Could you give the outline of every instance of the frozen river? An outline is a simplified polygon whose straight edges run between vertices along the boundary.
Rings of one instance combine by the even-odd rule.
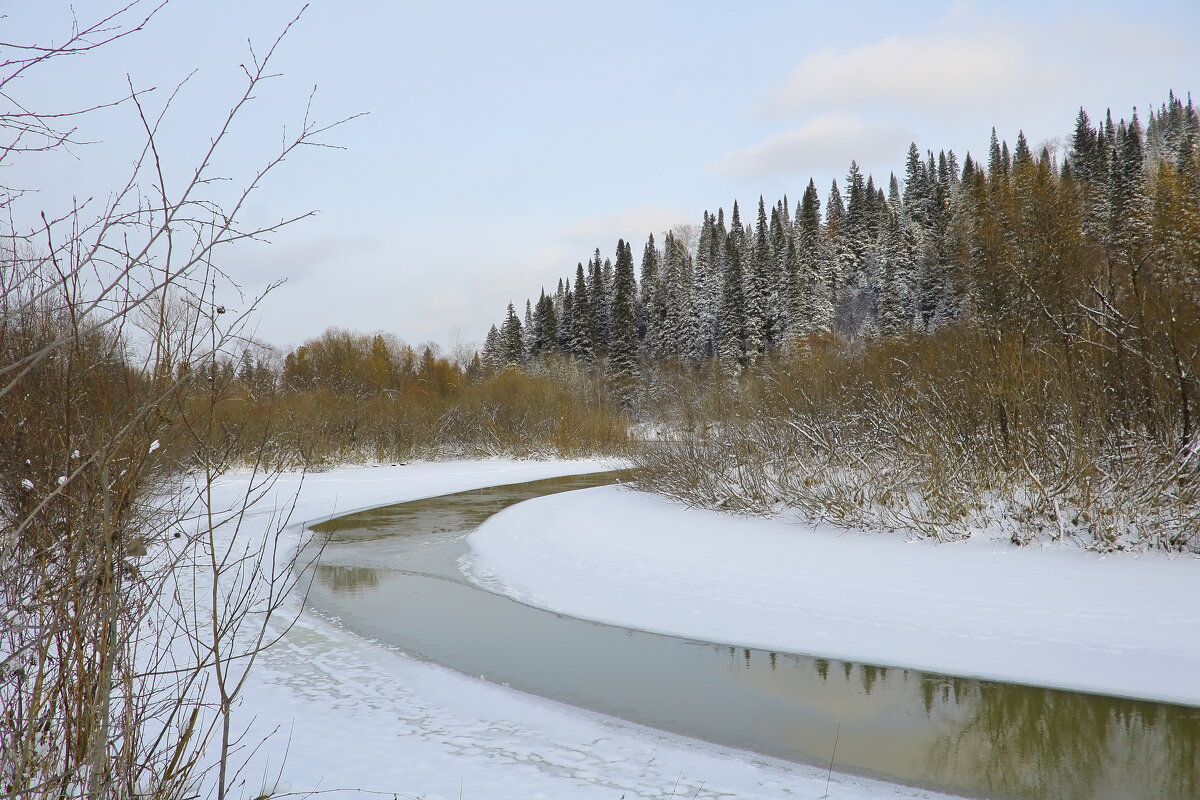
[[[396,646],[410,654],[503,685],[672,732],[788,760],[826,766],[907,784],[977,797],[1190,798],[1200,795],[1200,712],[1189,707],[938,675],[924,672],[695,641],[577,619],[526,605],[473,586],[458,568],[468,549],[465,536],[490,516],[520,500],[611,482],[613,474],[598,474],[477,490],[361,512],[317,526],[327,537],[309,601],[313,609],[356,632]]]

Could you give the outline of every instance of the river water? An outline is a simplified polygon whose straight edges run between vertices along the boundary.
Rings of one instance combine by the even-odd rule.
[[[616,482],[621,473],[602,473],[477,490],[366,511],[314,526],[324,545],[308,600],[310,607],[363,635],[397,646],[409,654],[527,692],[684,735],[772,756],[841,770],[972,797],[1077,800],[1200,799],[1200,709],[939,675],[924,672],[699,642],[575,619],[528,606],[468,584],[457,564],[468,551],[465,535],[507,505],[538,496]]]

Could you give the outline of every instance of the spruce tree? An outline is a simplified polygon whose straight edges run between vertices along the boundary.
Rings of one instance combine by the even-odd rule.
[[[852,160],[846,178],[847,202],[842,233],[848,252],[849,258],[843,273],[844,279],[851,288],[859,288],[861,283],[861,272],[862,264],[869,242],[867,215],[867,206],[872,201],[867,192],[863,176],[856,162]]]
[[[686,357],[688,344],[694,336],[694,330],[691,325],[693,300],[692,295],[692,260],[685,244],[669,232],[665,242],[663,254],[663,292],[665,300],[665,312],[661,336],[660,355],[665,358]]]
[[[796,277],[796,252],[790,230],[790,221],[785,218],[785,206],[781,202],[772,212],[770,231],[772,262],[769,277],[768,336],[769,344],[774,345],[786,341],[791,319],[791,308],[792,286]]]
[[[504,366],[504,349],[500,332],[494,323],[486,334],[483,350],[483,362],[490,370],[498,370]],[[289,354],[289,358],[293,357]]]
[[[911,315],[911,290],[912,270],[900,219],[897,214],[889,214],[884,235],[878,306],[878,331],[885,337],[896,336],[906,332]]]
[[[712,357],[715,351],[716,329],[720,306],[720,245],[715,229],[715,219],[705,210],[702,223],[693,278],[693,303],[691,328],[693,337],[688,346],[686,355],[696,366]]]
[[[530,354],[533,358],[543,358],[551,354],[557,349],[558,333],[557,317],[554,308],[553,300],[543,292],[535,308],[533,320],[534,331],[533,342]]]
[[[658,357],[661,353],[663,345],[662,338],[663,325],[666,314],[665,295],[660,268],[660,256],[656,247],[653,234],[650,234],[644,248],[641,266],[640,298],[641,320],[644,331],[642,337],[644,350],[653,357]]]
[[[612,318],[608,366],[610,380],[618,398],[627,406],[631,403],[638,373],[637,345],[634,315],[634,303],[636,287],[631,246],[622,239],[618,243],[613,288]]]
[[[533,320],[532,305],[529,299],[527,298],[522,330],[523,336],[523,351],[526,359],[534,353],[536,333]]]
[[[931,211],[930,207],[929,178],[914,141],[910,146],[906,159],[903,196],[903,203],[908,221],[922,228],[928,225]]]
[[[569,288],[564,293],[558,323],[557,350],[565,354],[574,355],[574,294]]]
[[[522,325],[515,312],[511,301],[507,309],[506,318],[500,332],[500,354],[501,366],[519,366],[524,363],[525,356]]]
[[[574,321],[571,344],[571,351],[577,360],[590,366],[594,361],[595,353],[595,319],[589,295],[589,290],[584,274],[583,264],[577,264],[573,308]]]
[[[799,325],[796,335],[831,332],[833,321],[832,284],[833,279],[821,224],[821,204],[815,183],[810,179],[797,212],[795,231],[798,271],[795,306]]]
[[[604,275],[603,264],[598,247],[594,253],[593,259],[589,262],[588,293],[591,311],[592,341],[594,350],[597,356],[606,352],[609,305],[608,301],[609,289]]]
[[[825,237],[828,249],[827,257],[829,258],[828,270],[830,302],[835,310],[839,307],[843,299],[844,286],[852,270],[855,261],[846,230],[846,210],[836,180],[833,179],[826,207]]]
[[[1077,115],[1075,128],[1068,157],[1068,162],[1071,166],[1072,173],[1076,179],[1085,185],[1091,186],[1097,179],[1097,160],[1098,138],[1096,131],[1091,126],[1090,119],[1085,110],[1081,107]]]
[[[745,342],[745,310],[741,261],[737,240],[732,231],[726,237],[724,251],[724,273],[718,349],[718,357],[722,366],[728,374],[738,375],[743,367],[746,353]]]
[[[760,194],[757,219],[751,251],[752,255],[744,277],[745,345],[747,355],[752,361],[767,349],[769,272],[771,264],[770,242],[764,202]]]

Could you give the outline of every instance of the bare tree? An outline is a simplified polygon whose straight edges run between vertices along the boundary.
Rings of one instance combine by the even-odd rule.
[[[321,125],[306,112],[298,131],[220,203],[214,164],[234,143],[230,133],[269,79],[275,51],[298,17],[260,54],[250,51],[240,89],[214,123],[208,146],[184,172],[162,156],[160,128],[181,96],[181,87],[164,97],[129,84],[123,96],[65,111],[44,111],[19,97],[17,79],[56,60],[79,59],[147,28],[166,3],[134,0],[94,22],[76,25],[61,45],[0,43],[0,166],[83,141],[81,131],[93,110],[119,105],[135,117],[144,135],[128,177],[101,205],[66,203],[58,210],[32,205],[48,200],[21,187],[0,185],[0,286],[0,694],[0,797],[186,797],[205,788],[223,799],[236,780],[237,743],[230,713],[257,653],[271,643],[274,616],[295,579],[278,539],[288,510],[276,510],[266,537],[244,527],[245,511],[269,488],[271,477],[257,462],[249,493],[222,509],[213,494],[214,481],[230,464],[229,454],[214,446],[213,413],[223,394],[224,363],[240,348],[245,322],[262,298],[240,298],[241,312],[229,313],[222,298],[241,291],[220,266],[221,253],[233,242],[264,237],[307,214],[248,229],[238,224],[247,200],[284,161],[303,147],[327,147],[320,137],[344,121]]]

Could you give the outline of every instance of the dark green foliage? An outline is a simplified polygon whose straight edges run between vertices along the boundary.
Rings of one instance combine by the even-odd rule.
[[[632,400],[632,394],[638,372],[638,353],[634,313],[634,306],[636,287],[631,246],[620,239],[617,248],[616,265],[614,271],[613,298],[611,317],[611,332],[609,350],[609,372],[618,398],[627,406]]]
[[[891,174],[886,190],[852,161],[843,185],[833,181],[823,213],[815,184],[810,180],[790,220],[786,198],[769,205],[761,196],[753,226],[743,226],[739,205],[704,214],[696,235],[649,237],[643,250],[640,287],[634,278],[628,244],[622,243],[613,264],[596,251],[554,295],[539,300],[526,325],[511,317],[490,334],[484,350],[486,364],[538,364],[557,352],[611,376],[625,403],[635,394],[629,383],[674,362],[697,367],[716,359],[728,373],[739,373],[777,351],[808,348],[823,336],[857,340],[927,334],[963,323],[1002,338],[1046,320],[1065,342],[1084,335],[1085,323],[1106,325],[1121,341],[1104,361],[1123,378],[1147,380],[1145,358],[1132,353],[1133,341],[1167,343],[1173,334],[1154,330],[1146,304],[1178,283],[1200,295],[1200,238],[1194,232],[1200,218],[1200,167],[1197,163],[1200,120],[1194,107],[1173,96],[1150,116],[1145,132],[1137,115],[1114,123],[1111,112],[1097,129],[1080,109],[1065,160],[1060,167],[1047,147],[1035,152],[1021,131],[1012,150],[993,128],[986,164],[968,154],[960,162],[953,150],[908,149],[901,180]],[[1189,431],[1195,395],[1193,353],[1180,351],[1176,394]],[[1117,310],[1129,299],[1136,311]]]

